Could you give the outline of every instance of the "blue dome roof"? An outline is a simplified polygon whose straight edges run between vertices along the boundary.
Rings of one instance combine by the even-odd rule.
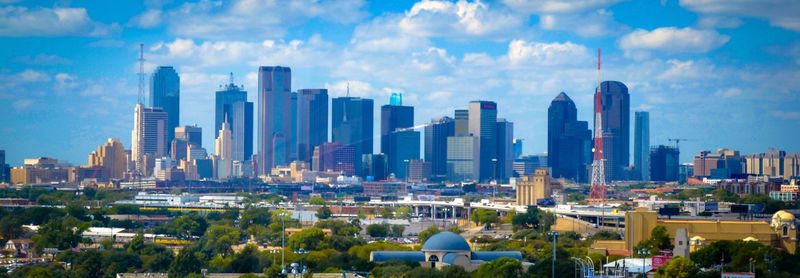
[[[422,251],[470,251],[470,247],[466,240],[458,234],[451,232],[447,231],[443,231],[434,235],[427,240],[422,247]]]

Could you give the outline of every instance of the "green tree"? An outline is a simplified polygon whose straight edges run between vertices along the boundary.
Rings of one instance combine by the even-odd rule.
[[[658,278],[686,278],[695,277],[700,270],[690,259],[683,257],[673,257],[664,265],[657,270],[655,277]]]
[[[651,254],[658,254],[662,250],[668,250],[673,248],[672,240],[671,242],[665,226],[657,225],[651,232],[650,238],[649,238],[638,243],[635,248],[638,250],[643,248],[649,250]]]
[[[230,264],[230,268],[231,272],[236,273],[241,273],[262,272],[262,266],[260,265],[258,256],[259,254],[257,247],[249,244],[239,252],[233,255],[233,259]]]
[[[367,226],[366,231],[367,234],[372,237],[381,237],[379,238],[385,237],[389,235],[389,225],[385,224],[371,224]]]
[[[251,225],[259,225],[266,226],[270,224],[272,219],[272,216],[269,209],[260,207],[248,207],[241,213],[240,224],[241,229],[247,229]]]
[[[724,189],[717,189],[712,191],[712,193],[711,193],[715,200],[723,202],[738,202],[740,198],[737,194],[731,192]]]
[[[402,225],[391,225],[391,230],[390,234],[394,237],[402,237],[405,227]]]
[[[402,219],[410,219],[411,217],[412,212],[410,207],[400,207],[395,210],[395,214],[397,218]]]
[[[175,278],[186,277],[192,273],[199,273],[201,269],[197,266],[202,266],[203,262],[197,256],[198,251],[197,246],[191,245],[183,248],[178,254],[175,258],[170,265],[168,272],[169,278]]]
[[[56,248],[60,250],[66,250],[77,246],[82,240],[82,232],[88,227],[88,223],[67,223],[71,221],[58,219],[55,219],[40,227],[37,234],[32,238],[35,247],[36,253],[41,254],[41,251],[45,248]]]
[[[380,213],[382,218],[386,219],[390,219],[394,217],[394,215],[393,210],[389,207],[383,207],[383,208]]]
[[[239,244],[241,237],[240,230],[228,226],[220,225],[211,225],[203,238],[204,244],[204,250],[211,254],[221,254],[226,256],[232,253],[231,246]]]
[[[296,233],[289,237],[288,242],[289,246],[293,249],[297,249],[302,248],[311,251],[315,250],[319,250],[323,248],[325,236],[324,232],[320,228],[312,227],[301,231]]]
[[[313,196],[308,200],[309,204],[314,205],[318,205],[322,206],[327,205],[327,201],[321,197],[319,196]]]
[[[320,219],[329,219],[332,215],[331,209],[326,206],[322,206],[317,210],[316,217]]]
[[[427,239],[436,234],[440,232],[441,232],[437,226],[433,225],[431,225],[426,229],[420,232],[418,236],[420,243],[420,244],[424,244]]]
[[[508,258],[500,258],[487,263],[481,264],[478,268],[473,275],[473,277],[480,278],[496,278],[519,277],[522,275],[522,266],[520,262],[514,259]]]

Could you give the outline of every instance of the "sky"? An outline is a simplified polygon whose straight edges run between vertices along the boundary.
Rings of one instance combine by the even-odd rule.
[[[777,148],[796,153],[800,147],[800,0],[689,0],[633,1],[610,0],[398,1],[276,1],[237,0],[233,1],[36,1],[0,0],[0,145],[12,165],[20,165],[24,158],[46,156],[84,165],[88,154],[109,138],[118,138],[129,149],[138,84],[137,63],[140,42],[145,45],[146,73],[160,65],[176,66],[181,78],[181,124],[196,124],[204,128],[203,146],[213,153],[214,94],[233,71],[236,84],[243,84],[251,101],[256,101],[257,67],[275,65],[292,67],[292,88],[328,88],[330,97],[343,96],[349,83],[350,95],[374,98],[377,118],[379,106],[387,103],[391,92],[403,92],[404,104],[416,106],[415,123],[423,124],[436,117],[451,116],[454,109],[465,108],[470,100],[492,100],[498,103],[499,116],[514,122],[515,138],[524,138],[524,154],[546,153],[547,105],[560,92],[566,92],[576,103],[580,120],[592,120],[592,96],[597,83],[596,48],[603,49],[602,80],[619,80],[629,87],[633,129],[633,111],[650,111],[651,145],[672,144],[667,138],[691,139],[680,144],[682,161],[687,162],[699,151],[732,148],[747,154]]]

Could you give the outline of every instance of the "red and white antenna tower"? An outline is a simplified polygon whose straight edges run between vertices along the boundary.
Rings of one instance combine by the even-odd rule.
[[[598,204],[596,203],[604,204],[607,196],[605,178],[603,147],[603,134],[602,101],[601,78],[601,51],[598,47],[597,74],[597,88],[595,94],[595,119],[594,136],[593,159],[591,177],[591,184],[589,198],[588,202]]]

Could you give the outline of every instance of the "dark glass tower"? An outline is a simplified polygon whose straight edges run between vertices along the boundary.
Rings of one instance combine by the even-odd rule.
[[[648,181],[650,179],[649,164],[649,149],[650,145],[649,138],[649,112],[637,111],[635,115],[634,144],[634,160],[635,170],[638,176],[637,178],[644,181]]]
[[[401,158],[397,151],[400,147],[405,148],[412,148],[415,146],[399,146],[398,144],[411,141],[413,130],[410,133],[401,131],[413,127],[414,115],[414,108],[410,106],[394,105],[389,104],[381,106],[381,151],[387,156],[388,168],[389,173],[393,173],[398,177],[405,177],[405,165],[401,165],[406,158]],[[419,159],[419,142],[417,140],[416,149],[417,157],[412,159]],[[415,132],[419,141],[419,133]],[[397,97],[393,97],[396,103]],[[399,140],[401,136],[403,140]]]
[[[374,105],[372,99],[366,99],[355,97],[339,97],[332,100],[331,126],[333,142],[339,142],[345,145],[349,145],[354,146],[356,154],[356,174],[360,176],[365,176],[368,174],[361,172],[365,168],[361,164],[363,155],[373,154],[373,139]]]
[[[591,155],[586,151],[591,142],[591,133],[588,128],[588,121],[577,121],[577,110],[574,102],[562,91],[558,96],[553,99],[548,109],[548,165],[551,169],[551,175],[555,178],[564,178],[582,182],[587,182],[587,167],[591,160]]]
[[[653,146],[650,150],[650,170],[651,180],[654,181],[667,182],[678,181],[679,177],[679,153],[678,149],[670,146],[658,145],[660,146]]]
[[[175,136],[174,129],[179,125],[180,113],[180,78],[175,69],[171,66],[158,66],[151,77],[150,92],[150,107],[161,107],[167,114],[167,125],[166,127],[167,133],[166,143],[172,142]]]
[[[228,122],[230,128],[232,133],[232,138],[234,142],[234,160],[245,161],[249,161],[253,153],[253,103],[247,101],[247,92],[240,86],[236,86],[231,79],[229,84],[221,85],[221,90],[216,92],[215,103],[215,123],[214,138],[217,138],[220,130],[224,121]]]
[[[441,118],[432,120],[430,124],[425,127],[425,146],[424,156],[425,160],[431,163],[431,175],[440,178],[445,178],[447,175],[447,137],[455,135],[455,121],[449,117],[443,117]]]
[[[495,171],[496,179],[502,181],[507,181],[512,175],[514,157],[513,144],[513,123],[505,120],[506,119],[498,119],[497,124],[497,148],[496,153],[497,160],[494,171]]]
[[[327,89],[302,89],[297,92],[298,97],[297,104],[297,159],[306,162],[311,162],[313,154],[314,148],[327,141],[328,135],[328,96]]]
[[[487,181],[493,178],[495,163],[499,162],[497,155],[497,142],[498,138],[497,131],[497,103],[490,101],[471,101],[469,104],[468,130],[477,141],[477,149],[473,162],[476,166],[478,176],[476,177],[478,181]]]
[[[292,122],[291,107],[291,71],[289,67],[271,66],[267,67],[261,66],[259,70],[258,101],[259,106],[258,121],[258,174],[269,173],[274,166],[281,165],[288,165],[290,159]]]
[[[603,81],[600,86],[602,110],[602,122],[598,123],[595,116],[595,126],[601,125],[603,140],[603,153],[605,161],[606,179],[611,180],[623,180],[625,177],[625,168],[629,166],[630,146],[630,103],[628,89],[625,84],[617,81]]]

